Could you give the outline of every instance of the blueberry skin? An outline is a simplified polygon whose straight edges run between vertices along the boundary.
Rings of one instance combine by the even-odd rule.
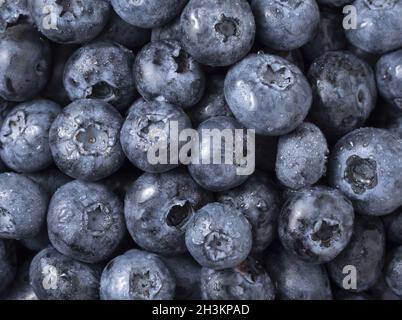
[[[291,132],[301,124],[307,115],[312,103],[312,94],[310,86],[307,80],[298,67],[286,60],[277,56],[265,54],[251,54],[229,70],[225,80],[225,94],[226,100],[231,110],[239,122],[248,128],[255,129],[258,134],[273,136],[282,135]]]
[[[2,195],[0,202],[0,238],[15,239],[21,239],[35,237],[41,231],[46,219],[46,212],[48,204],[48,196],[45,190],[36,183],[24,176],[14,173],[4,173],[0,175],[0,191]]]
[[[13,281],[15,277],[17,270],[17,261],[16,250],[15,246],[13,242],[8,240],[0,239],[0,293],[3,293],[7,288]]]
[[[394,293],[400,297],[402,297],[402,247],[400,246],[391,252],[388,258],[388,262],[385,268],[385,279],[387,284]]]
[[[55,42],[65,44],[82,43],[87,42],[95,38],[103,29],[108,21],[111,8],[108,0],[87,0],[83,1],[77,0],[66,0],[62,1],[56,0],[34,0],[29,2],[32,16],[39,31],[49,39]]]
[[[35,293],[40,300],[95,300],[99,299],[100,272],[97,268],[64,256],[51,247],[48,247],[37,254],[32,260],[29,271],[30,283]]]
[[[199,210],[194,214],[187,227],[186,232],[186,245],[190,253],[193,257],[201,266],[217,270],[232,268],[236,266],[245,260],[250,252],[252,245],[252,238],[251,225],[243,214],[239,211],[230,206],[219,203],[210,203]]]
[[[279,238],[285,248],[306,262],[316,264],[325,263],[332,260],[346,247],[350,240],[353,232],[354,214],[353,207],[350,201],[337,190],[321,186],[317,187],[304,189],[296,193],[287,201],[283,207],[279,218],[278,227]]]
[[[62,172],[74,178],[91,181],[96,181],[111,175],[119,169],[123,163],[125,157],[119,141],[119,134],[123,121],[121,115],[110,105],[104,102],[97,100],[88,99],[86,100],[77,100],[65,108],[63,110],[54,121],[50,129],[49,138],[52,155],[56,164]]]
[[[328,167],[328,181],[331,186],[336,188],[343,192],[348,198],[352,200],[356,211],[363,214],[376,216],[388,214],[395,210],[402,205],[402,186],[400,182],[402,179],[402,140],[391,132],[383,129],[373,128],[362,128],[351,132],[338,141],[331,152]]]
[[[48,212],[47,222],[50,240],[52,244],[58,251],[67,256],[80,261],[90,263],[98,263],[108,258],[112,255],[123,238],[126,231],[123,214],[123,205],[121,200],[105,186],[101,184],[85,182],[75,180],[59,188],[53,196],[50,202]]]
[[[353,45],[367,52],[374,53],[383,53],[400,48],[402,45],[402,40],[401,36],[402,30],[402,19],[400,19],[402,12],[402,2],[399,0],[395,0],[374,2],[367,0],[356,0],[351,4],[356,8],[357,14],[356,18],[357,22],[357,29],[348,29],[345,31],[348,41]]]
[[[228,66],[242,59],[250,50],[254,42],[255,34],[255,21],[249,3],[245,0],[190,0],[188,4],[182,12],[180,25],[181,23],[182,44],[187,52],[197,60],[203,64],[216,67],[219,66]]]
[[[169,257],[161,257],[170,270],[175,279],[176,283],[175,300],[201,300],[201,268],[199,264],[195,262],[193,258],[189,255],[179,255],[181,256]]]
[[[317,125],[331,138],[337,138],[363,125],[374,108],[376,103],[377,94],[374,74],[369,65],[349,52],[341,51],[327,52],[314,61],[309,70],[308,75],[313,91],[314,102],[310,115],[313,122]]]
[[[313,185],[325,174],[327,158],[329,151],[326,138],[318,127],[311,123],[305,122],[292,132],[279,138],[276,165],[276,175],[280,182],[285,186],[292,189],[299,189]]]
[[[96,42],[82,47],[75,52],[70,58],[66,64],[63,78],[65,88],[69,97],[73,101],[79,99],[97,99],[115,106],[118,110],[123,110],[129,106],[133,101],[136,95],[134,77],[132,70],[134,63],[134,56],[132,52],[117,43],[107,42]]]
[[[323,54],[330,51],[340,51],[345,49],[347,44],[344,32],[342,25],[343,18],[342,14],[335,10],[331,10],[326,8],[321,8],[320,15],[320,23],[318,31],[315,35],[309,42],[304,45],[302,49],[304,57],[308,60],[312,61],[316,59]]]
[[[51,50],[47,41],[41,38],[39,34],[33,28],[28,25],[18,25],[13,27],[8,28],[4,33],[0,33],[0,55],[9,58],[1,60],[0,67],[0,96],[7,100],[19,102],[33,99],[45,86],[48,80],[51,67]]]
[[[53,161],[49,144],[49,130],[52,123],[57,116],[61,111],[61,107],[57,104],[49,100],[39,99],[19,104],[9,112],[0,130],[0,157],[7,166],[15,171],[26,173],[36,172],[44,169],[51,165]]]
[[[253,239],[253,252],[261,252],[267,248],[272,242],[276,236],[277,226],[277,219],[279,215],[280,209],[279,195],[272,182],[262,173],[257,171],[242,185],[236,188],[218,194],[217,200],[227,205],[233,206],[237,210],[241,211],[248,220],[252,227]]]
[[[395,116],[397,117],[393,117],[389,123],[388,122],[387,129],[388,129],[395,134],[402,138],[402,116]]]
[[[102,274],[101,280],[100,295],[102,300],[170,300],[174,298],[176,284],[174,276],[167,266],[160,257],[154,254],[138,250],[130,250],[124,254],[115,258],[107,264]]]
[[[276,245],[269,248],[266,257],[265,263],[266,269],[276,287],[276,298],[280,300],[332,300],[332,294],[328,274],[323,265],[313,265],[304,261],[289,253],[280,246]]]
[[[46,225],[44,225],[41,231],[36,236],[31,238],[21,239],[20,242],[24,247],[32,251],[37,252],[38,252],[48,247],[50,244],[48,233]]]
[[[29,12],[27,4],[27,0],[3,0],[0,7],[1,8],[0,13],[0,32],[4,32],[7,28],[12,26],[16,24],[20,24],[28,22],[28,23],[32,23],[30,16],[30,12]]]
[[[206,82],[206,86],[205,93],[202,99],[194,106],[186,110],[194,126],[197,127],[203,122],[208,119],[218,116],[234,116],[227,105],[224,94],[224,76],[218,75],[214,75],[207,78]]]
[[[401,90],[402,86],[402,75],[400,70],[402,69],[402,49],[394,52],[383,55],[379,60],[376,65],[376,77],[378,90],[382,97],[386,99],[390,103],[399,110],[402,110],[402,94]]]
[[[398,208],[396,211],[391,214],[383,216],[383,220],[385,227],[387,238],[387,240],[393,243],[400,245],[402,245],[402,208]]]
[[[380,218],[376,217],[371,217],[357,216],[355,222],[353,235],[347,247],[333,260],[327,266],[328,272],[333,281],[342,289],[345,274],[343,271],[344,267],[350,265],[356,268],[357,274],[356,289],[350,289],[351,291],[362,292],[373,286],[379,278],[381,274],[384,262],[385,250],[385,233],[383,224]]]
[[[163,174],[155,174],[145,173],[132,184],[127,193],[125,199],[125,216],[127,227],[132,237],[137,244],[145,250],[165,255],[175,255],[183,253],[187,251],[185,244],[185,231],[190,220],[194,212],[213,200],[212,194],[198,186],[184,168],[179,168]]]
[[[201,65],[185,52],[179,42],[175,40],[164,40],[160,41],[154,41],[143,47],[136,57],[134,68],[134,74],[136,86],[138,91],[145,100],[163,100],[174,105],[180,106],[184,108],[193,106],[202,98],[205,87],[205,76],[202,70]]]
[[[188,0],[142,0],[138,1],[124,0],[111,0],[111,3],[115,12],[124,20],[128,23],[135,26],[148,29],[163,26],[180,14],[183,8],[186,4]]]
[[[175,40],[180,41],[181,39],[181,33],[180,16],[178,17],[167,24],[157,28],[153,28],[152,30],[151,37],[151,41],[170,40]]]
[[[371,299],[376,300],[401,300],[402,298],[401,297],[396,295],[391,289],[386,282],[385,279],[384,273],[382,273],[382,274],[378,280],[371,288],[366,291],[369,295]]]
[[[144,45],[150,41],[151,37],[151,31],[148,29],[139,28],[129,24],[122,19],[116,14],[113,12],[110,19],[108,23],[100,35],[96,39],[96,41],[106,41],[115,42],[131,50],[136,51],[140,49]]]
[[[233,164],[225,164],[225,152],[230,153],[231,151],[235,152],[235,145],[231,146],[226,143],[222,143],[221,150],[225,150],[221,155],[221,164],[214,164],[213,160],[214,148],[212,143],[208,144],[201,142],[205,139],[206,135],[203,130],[212,130],[216,129],[222,132],[225,130],[229,130],[233,133],[237,130],[244,130],[243,128],[234,118],[230,117],[219,116],[211,118],[205,121],[198,127],[199,145],[199,150],[198,159],[194,158],[188,166],[192,178],[201,186],[205,189],[215,192],[225,191],[239,186],[247,180],[249,176],[245,175],[239,175],[237,170],[241,168],[241,163],[236,162],[235,155],[231,160]],[[244,136],[243,146],[247,146],[246,138]],[[209,155],[210,164],[206,163],[205,159],[208,159]]]
[[[304,58],[301,49],[297,49],[289,51],[285,51],[277,50],[264,46],[263,45],[260,49],[257,45],[256,49],[257,49],[256,53],[263,53],[278,56],[283,58],[287,60],[297,66],[303,72],[305,71],[305,67]]]
[[[274,49],[287,51],[299,48],[312,39],[316,33],[318,29],[320,21],[320,14],[318,6],[315,0],[295,1],[261,0],[252,0],[251,4],[257,27],[257,37],[261,43]]]
[[[46,169],[39,172],[24,174],[29,178],[38,184],[51,196],[62,186],[67,183],[72,181],[73,179],[63,173],[58,169],[54,167],[51,167]]]
[[[254,259],[250,257],[249,258],[234,268],[222,270],[216,270],[205,268],[202,269],[201,276],[201,285],[202,295],[204,300],[274,300],[275,296],[275,289],[270,277],[258,262]]]
[[[178,167],[178,164],[173,164],[169,156],[170,154],[170,137],[169,133],[171,124],[177,122],[179,132],[185,129],[191,128],[191,121],[181,108],[179,108],[163,101],[153,101],[147,102],[141,99],[134,103],[131,107],[120,132],[120,139],[123,150],[129,160],[137,167],[146,172],[155,173],[168,171]],[[168,163],[161,163],[153,164],[148,161],[148,153],[158,146],[161,154],[166,152]],[[185,144],[182,142],[178,142],[179,149]],[[163,146],[163,142],[166,142],[167,150]]]

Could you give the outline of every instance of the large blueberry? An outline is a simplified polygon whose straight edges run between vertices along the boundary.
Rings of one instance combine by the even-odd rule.
[[[102,274],[101,280],[100,295],[102,300],[170,300],[174,298],[176,284],[174,276],[167,266],[160,257],[154,254],[138,250],[130,250],[124,254],[115,258],[108,263]]]
[[[65,108],[63,110],[52,124],[49,137],[52,154],[55,162],[61,171],[74,178],[92,181],[100,180],[112,174],[118,170],[123,163],[125,157],[120,144],[119,138],[119,134],[123,121],[121,115],[110,105],[99,100],[87,99],[89,100],[77,100]]]
[[[166,24],[177,16],[178,16],[188,0],[111,0],[111,3],[116,13],[124,20],[128,23],[141,28],[152,28],[162,26]]]
[[[99,299],[100,271],[97,267],[80,262],[64,256],[51,247],[49,247],[38,253],[32,261],[29,272],[30,283],[35,293],[40,300],[95,300]]]
[[[57,116],[61,111],[60,106],[49,100],[40,99],[20,104],[11,110],[5,119],[0,131],[0,156],[4,163],[10,168],[18,172],[36,172],[46,168],[52,164],[53,160],[49,144],[49,130],[52,123]]]
[[[391,132],[383,129],[371,128],[363,128],[351,132],[338,141],[331,152],[328,168],[328,176],[330,185],[338,189],[354,202],[355,208],[359,213],[370,215],[384,215],[392,212],[402,205],[402,160],[402,140]]]
[[[152,31],[151,37],[151,41],[168,40],[176,40],[180,41],[181,39],[181,34],[180,15],[179,17],[175,19],[167,24],[158,28],[153,28]]]
[[[7,29],[5,33],[0,33],[0,56],[3,57],[0,61],[0,96],[6,100],[17,101],[24,101],[34,98],[45,86],[48,80],[51,67],[51,53],[49,44],[29,25],[18,25]]]
[[[47,220],[50,240],[52,244],[58,251],[71,258],[90,263],[96,263],[104,260],[110,257],[114,252],[121,241],[126,231],[123,213],[123,205],[120,199],[103,185],[76,180],[66,184],[57,190],[50,201]]]
[[[194,212],[213,200],[212,194],[202,189],[194,182],[188,173],[183,167],[163,174],[152,174],[146,173],[134,182],[127,192],[125,199],[125,216],[128,230],[136,243],[146,250],[158,253],[164,255],[175,255],[186,252],[184,236],[188,223]]]
[[[245,216],[238,210],[230,206],[219,203],[210,203],[199,210],[194,214],[188,225],[186,232],[186,244],[189,251],[195,260],[204,267],[206,267],[218,270],[232,268],[236,266],[245,260],[250,252],[252,245],[252,235],[251,226]]]
[[[191,128],[191,121],[181,108],[172,105],[162,101],[155,101],[147,102],[141,99],[132,105],[120,133],[120,141],[125,154],[134,165],[144,171],[153,173],[160,172],[165,172],[175,168],[179,165],[179,159],[176,158],[177,152],[185,144],[174,139],[174,132],[177,125],[177,131],[179,134],[185,129]],[[174,149],[174,144],[177,144],[178,149]]]
[[[315,0],[252,0],[251,5],[255,17],[257,28],[257,36],[261,43],[274,49],[281,50],[292,50],[301,47],[313,38],[317,31],[320,21],[320,14],[318,6]]]
[[[190,107],[197,103],[203,96],[205,85],[205,77],[200,64],[197,62],[183,50],[179,42],[175,40],[164,40],[160,41],[154,41],[143,47],[137,56],[134,68],[134,74],[137,89],[144,99],[149,100],[163,100],[174,105],[185,107]]]
[[[292,131],[303,122],[310,108],[312,101],[312,94],[310,86],[307,80],[298,67],[286,60],[277,56],[265,54],[251,54],[233,67],[228,73],[225,80],[225,95],[228,105],[238,121],[248,128],[255,129],[258,134],[269,135],[282,135]]]
[[[134,56],[132,52],[118,44],[110,42],[97,42],[82,47],[75,52],[70,58],[66,64],[63,78],[65,88],[71,100],[84,99],[97,99],[109,103],[119,109],[125,109],[132,103],[136,95],[135,88],[134,77],[132,73],[132,69],[134,64]]]
[[[0,202],[0,238],[21,239],[35,237],[42,229],[46,219],[46,212],[48,204],[48,196],[45,190],[36,183],[25,176],[14,173],[4,173],[0,175],[0,191],[1,195]]]
[[[65,44],[78,43],[83,43],[92,40],[100,33],[108,21],[111,8],[108,0],[52,0],[30,0],[29,3],[32,16],[39,31],[52,41]]]
[[[283,245],[288,251],[293,253],[306,262],[318,264],[331,261],[346,247],[349,242],[353,232],[354,213],[352,203],[337,190],[319,186],[321,187],[307,188],[295,193],[285,204],[279,218],[279,237]]]
[[[369,65],[349,52],[343,51],[335,51],[333,52],[327,52],[314,61],[309,70],[308,77],[312,86],[314,99],[312,109],[310,114],[312,121],[316,124],[328,135],[336,138],[363,125],[369,116],[376,103],[377,94],[374,74]]]
[[[254,42],[255,30],[255,21],[250,6],[246,0],[190,0],[183,12],[181,18],[181,23],[182,43],[186,51],[201,63],[212,66],[227,66],[236,62],[245,56],[250,50]]]

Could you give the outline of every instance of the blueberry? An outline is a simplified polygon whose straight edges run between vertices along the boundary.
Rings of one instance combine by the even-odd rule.
[[[277,219],[279,215],[280,208],[279,197],[277,191],[271,181],[265,177],[263,173],[257,171],[250,179],[240,186],[234,189],[218,194],[218,201],[231,206],[243,213],[250,223],[252,227],[253,239],[253,251],[257,252],[261,252],[267,248],[276,236],[277,223]]]
[[[208,192],[203,190],[193,181],[188,173],[185,169],[181,168],[162,174],[152,174],[146,173],[134,182],[127,192],[125,200],[125,216],[128,229],[135,242],[145,250],[155,252],[164,255],[175,255],[186,252],[185,239],[185,233],[189,220],[193,216],[195,211],[212,201],[212,195]]]
[[[332,279],[338,286],[342,288],[345,277],[344,267],[351,266],[356,268],[357,275],[356,284],[357,288],[349,289],[357,292],[361,292],[368,289],[376,283],[381,274],[384,262],[385,248],[385,234],[384,227],[379,217],[370,217],[358,216],[355,221],[354,230],[352,237],[347,247],[333,260],[329,263],[327,269]]]
[[[77,0],[36,0],[29,1],[31,13],[34,20],[39,31],[52,41],[65,44],[78,43],[83,43],[94,39],[102,30],[108,21],[111,8],[108,0],[87,0],[83,1]]]
[[[175,279],[176,283],[175,299],[180,300],[201,300],[201,268],[199,264],[195,262],[191,256],[187,255],[179,255],[181,256],[169,257],[162,257],[163,260],[168,267]]]
[[[48,233],[46,224],[44,225],[39,233],[35,236],[31,238],[21,239],[20,242],[24,247],[32,251],[37,252],[38,252],[48,247],[50,244]]]
[[[195,260],[204,267],[210,268],[218,270],[232,268],[236,266],[245,260],[250,252],[252,245],[252,237],[251,226],[245,216],[238,210],[230,206],[219,203],[210,203],[199,210],[194,214],[187,227],[186,234],[186,245],[189,251]]]
[[[251,5],[255,17],[257,28],[257,37],[261,43],[274,49],[279,50],[292,50],[301,47],[313,38],[319,26],[320,20],[320,14],[318,6],[315,0],[287,0],[283,1],[273,0],[252,0]]]
[[[316,183],[326,172],[326,168],[327,156],[329,152],[325,136],[318,127],[311,123],[305,122],[292,132],[279,138],[276,165],[276,174],[280,182],[288,188],[297,189],[310,186]]]
[[[18,172],[36,172],[46,168],[52,164],[53,160],[49,145],[49,130],[52,123],[56,117],[61,111],[61,107],[50,100],[39,99],[20,104],[11,110],[5,119],[0,131],[0,156],[4,163],[10,168]]]
[[[261,54],[262,53],[278,56],[287,60],[298,67],[303,73],[305,70],[305,66],[303,54],[302,55],[301,49],[296,49],[289,51],[285,51],[277,50],[264,46],[260,47],[262,48],[256,47],[257,51],[256,52]]]
[[[363,128],[351,132],[338,141],[331,152],[328,168],[328,176],[330,185],[339,189],[354,202],[355,209],[360,213],[370,215],[384,215],[392,212],[402,205],[402,185],[400,182],[402,179],[402,140],[398,137],[387,130],[374,128]]]
[[[0,175],[0,191],[2,195],[0,202],[0,238],[19,239],[30,238],[35,236],[41,231],[46,219],[46,212],[48,204],[48,196],[45,190],[36,183],[24,176],[14,173],[4,173]]]
[[[402,94],[401,90],[402,86],[402,76],[401,72],[402,68],[402,49],[397,51],[383,55],[377,63],[376,68],[376,72],[377,86],[380,93],[385,99],[395,107],[400,110],[402,110]]]
[[[163,100],[174,105],[185,107],[189,107],[194,105],[201,99],[204,92],[205,84],[205,77],[200,65],[190,56],[183,50],[179,42],[175,40],[163,40],[152,42],[142,48],[136,58],[134,69],[135,80],[137,89],[144,99],[149,101],[154,99]]]
[[[275,296],[274,286],[269,276],[259,263],[254,258],[249,258],[232,269],[216,270],[205,268],[202,269],[201,278],[201,288],[204,301],[205,300],[273,300]]]
[[[29,272],[31,286],[40,300],[95,300],[99,299],[100,272],[97,268],[64,256],[51,247],[43,250],[36,255],[32,261]]]
[[[106,41],[115,42],[131,50],[137,50],[150,41],[151,35],[151,31],[147,29],[140,28],[129,24],[119,17],[117,14],[113,13],[110,18],[108,23],[100,35],[95,39],[98,41]]]
[[[135,88],[134,77],[132,73],[132,69],[134,64],[134,56],[132,52],[118,44],[110,42],[97,42],[82,47],[75,52],[70,58],[66,64],[63,78],[65,88],[71,100],[84,99],[97,99],[112,104],[118,109],[125,109],[132,103],[136,95]]]
[[[115,258],[108,263],[102,274],[101,280],[100,295],[102,300],[171,300],[174,296],[176,286],[174,276],[160,257],[154,254],[138,250],[130,250],[124,254]]]
[[[180,41],[181,39],[181,33],[180,16],[178,17],[167,24],[157,28],[152,29],[151,40],[151,41],[168,40],[175,40]]]
[[[39,172],[24,174],[29,178],[38,184],[47,191],[50,197],[62,186],[67,183],[72,181],[73,179],[63,173],[55,167],[51,167],[47,169]]]
[[[388,285],[385,280],[384,274],[382,274],[378,280],[371,288],[366,291],[372,299],[377,300],[401,300],[401,297],[396,295],[391,289]]]
[[[0,239],[0,293],[3,293],[7,288],[13,281],[17,271],[17,260],[15,246],[12,241]]]
[[[402,208],[398,208],[396,211],[391,214],[387,215],[384,216],[383,219],[386,231],[387,240],[393,243],[395,243],[399,245],[402,245]]]
[[[323,265],[314,265],[306,262],[287,252],[281,246],[274,246],[269,248],[266,258],[266,268],[276,288],[276,297],[280,300],[332,300],[332,295],[328,275]]]
[[[188,4],[185,8],[181,16],[181,23],[182,43],[186,51],[197,60],[202,63],[211,66],[228,66],[238,61],[246,55],[250,50],[254,42],[255,32],[255,21],[250,6],[246,0],[190,0]]]
[[[143,28],[151,28],[163,26],[178,16],[188,0],[115,0],[111,0],[111,3],[115,11],[123,20],[132,25]]]
[[[177,107],[163,101],[155,101],[147,102],[141,99],[132,104],[127,117],[121,129],[120,138],[121,144],[125,154],[134,165],[144,171],[153,173],[170,171],[179,165],[170,160],[170,152],[177,152],[174,150],[170,151],[171,146],[170,129],[174,124],[177,124],[179,134],[184,129],[192,128],[190,120],[183,110]],[[159,163],[153,163],[149,161],[149,156],[152,155],[159,158]],[[179,151],[184,142],[178,142]]]
[[[3,0],[0,5],[0,32],[4,32],[8,28],[18,24],[27,23],[25,22],[32,23],[30,13],[27,6],[28,0]]]
[[[48,80],[51,66],[51,57],[50,46],[45,40],[41,39],[39,35],[33,28],[28,25],[18,25],[7,29],[5,33],[0,33],[0,56],[9,58],[0,60],[0,96],[7,100],[20,102],[34,98],[45,86]]]
[[[200,102],[193,107],[188,109],[188,113],[193,124],[196,127],[207,119],[212,118],[218,116],[233,116],[225,100],[224,91],[224,77],[219,75],[214,75],[207,78],[207,83],[205,93],[203,97]]]
[[[266,135],[282,135],[292,131],[303,122],[310,108],[312,101],[312,92],[309,84],[299,68],[288,61],[280,57],[266,54],[251,54],[236,65],[228,72],[225,81],[225,95],[228,105],[238,121],[248,128],[256,130],[256,133]]]
[[[394,134],[396,134],[402,138],[402,116],[394,116],[388,124],[387,128],[391,130]]]
[[[307,188],[296,193],[288,200],[282,209],[279,219],[279,237],[284,247],[304,261],[315,264],[328,262],[332,260],[346,247],[350,240],[353,232],[354,213],[352,204],[337,190],[319,186],[320,187]]]
[[[193,157],[192,161],[189,165],[189,171],[194,180],[205,189],[216,192],[228,190],[240,185],[248,179],[249,175],[240,175],[239,171],[245,168],[241,160],[236,159],[236,150],[239,146],[234,140],[235,130],[239,130],[243,133],[241,141],[244,147],[248,144],[244,129],[234,118],[230,117],[219,116],[208,119],[199,126],[198,131],[199,141],[194,141],[195,147],[199,146],[199,153]],[[218,130],[225,137],[223,139],[212,134],[214,130]],[[230,134],[226,135],[232,137],[233,142],[224,135],[225,130]],[[215,141],[223,141],[220,150]],[[210,139],[208,144],[208,139],[210,132],[213,139]],[[215,160],[220,160],[220,163],[216,163]],[[226,154],[230,155],[227,158]]]
[[[385,272],[385,279],[387,284],[394,293],[400,297],[402,297],[402,247],[399,246],[391,252],[388,258],[388,262],[384,272]]]
[[[312,86],[314,100],[312,109],[310,114],[312,121],[316,124],[331,138],[338,138],[344,134],[363,125],[369,116],[375,105],[377,95],[374,74],[370,67],[362,60],[350,53],[342,51],[327,52],[313,62],[308,73],[308,77]]]
[[[357,28],[350,28],[345,31],[347,39],[355,46],[368,52],[375,53],[383,53],[400,48],[402,45],[401,31],[402,33],[402,19],[400,19],[402,12],[402,2],[398,0],[381,0],[377,1],[369,0],[356,0],[351,4],[355,7],[357,15],[356,18],[357,24]]]
[[[26,301],[39,300],[39,299],[34,292],[30,284],[29,277],[29,270],[31,259],[30,257],[26,260],[19,264],[17,272],[15,279],[12,283],[4,293],[4,295],[0,297],[0,300],[19,301]]]
[[[343,27],[342,28],[343,17],[338,11],[325,8],[322,8],[320,12],[320,23],[318,31],[314,37],[307,43],[303,47],[303,53],[304,57],[310,61],[312,61],[316,59],[323,54],[330,51],[340,51],[346,49],[346,40]]]
[[[123,211],[123,205],[120,199],[103,185],[94,183],[84,182],[77,180],[66,184],[57,190],[50,201],[47,220],[50,240],[52,244],[57,250],[65,255],[74,259],[89,263],[96,263],[104,260],[110,257],[114,252],[121,241],[126,231],[124,222]]]
[[[55,162],[61,171],[74,178],[92,181],[100,180],[112,174],[118,170],[124,161],[124,155],[119,140],[119,132],[123,122],[122,118],[118,112],[110,105],[104,102],[97,100],[87,99],[89,100],[77,100],[65,108],[63,110],[52,124],[49,136],[51,150]]]

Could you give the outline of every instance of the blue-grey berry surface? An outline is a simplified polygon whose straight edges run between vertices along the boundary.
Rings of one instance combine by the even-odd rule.
[[[51,125],[57,116],[61,111],[61,107],[57,104],[49,100],[39,99],[20,104],[13,108],[7,115],[0,130],[0,155],[3,162],[10,168],[17,172],[29,173],[39,171],[45,169],[53,163],[49,142],[49,130]]]
[[[100,294],[102,300],[170,300],[174,297],[176,285],[174,276],[168,267],[160,257],[152,253],[138,250],[130,250],[124,254],[115,258],[108,263],[103,271],[101,279]]]
[[[8,27],[11,27],[17,23],[32,23],[31,16],[28,6],[28,0],[5,0],[1,2],[0,9],[0,32],[4,32]]]
[[[84,182],[76,180],[65,185],[58,189],[51,199],[48,210],[47,223],[50,241],[53,246],[60,252],[67,256],[80,261],[90,263],[97,263],[109,258],[112,256],[123,238],[126,232],[123,213],[123,204],[121,200],[104,185],[96,183]]]
[[[402,284],[401,286],[402,280],[402,247],[398,247],[392,252],[388,258],[388,262],[385,269],[385,279],[387,284],[393,292],[397,295],[401,297],[402,295]]]
[[[9,285],[11,285],[17,272],[17,262],[16,249],[15,245],[12,241],[8,240],[0,239],[0,295],[7,289]]]

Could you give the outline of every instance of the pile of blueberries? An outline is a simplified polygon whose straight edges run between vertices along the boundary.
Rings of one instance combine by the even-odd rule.
[[[402,299],[402,0],[203,0],[0,0],[0,299],[103,299],[107,300],[222,299]],[[170,122],[175,121],[180,129],[254,129],[256,170],[249,176],[236,173],[245,163],[200,164],[150,163],[147,152],[168,135]],[[349,7],[353,24],[345,25],[343,7]],[[211,145],[201,144],[200,154],[210,154]]]

